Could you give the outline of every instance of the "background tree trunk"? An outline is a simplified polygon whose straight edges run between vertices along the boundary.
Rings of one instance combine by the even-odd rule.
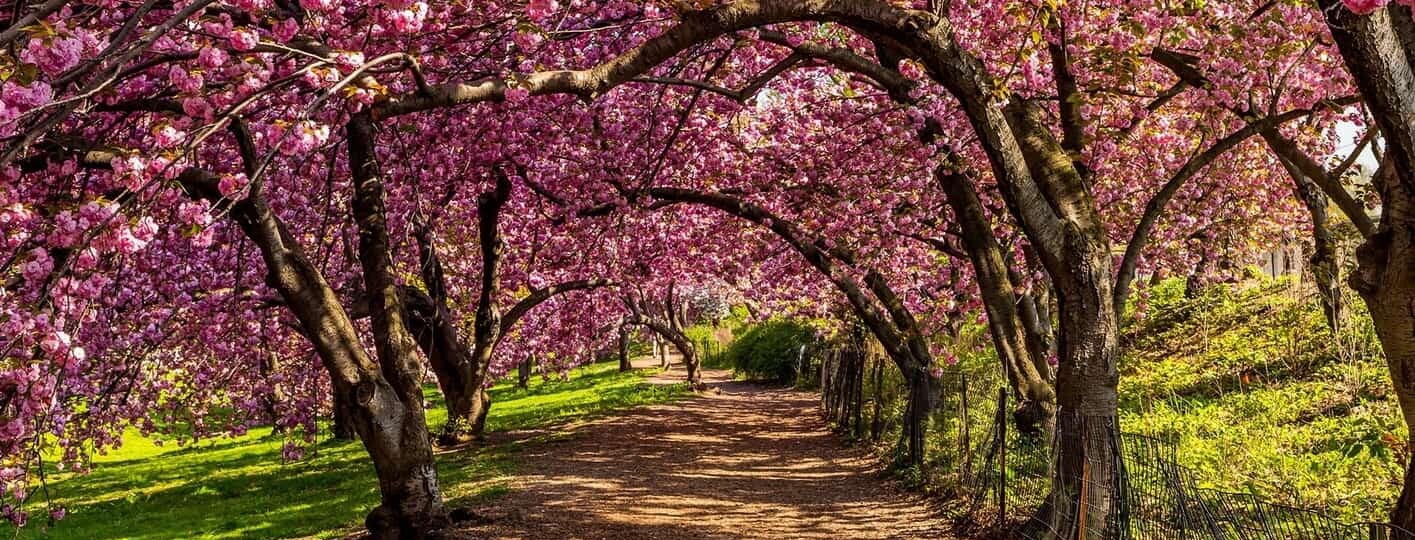
[[[621,324],[618,330],[617,349],[619,364],[619,371],[624,373],[633,369],[629,353],[629,335],[626,327]]]
[[[527,389],[532,374],[535,358],[535,354],[528,354],[526,358],[518,367],[518,373],[517,386],[522,389]]]
[[[271,393],[266,396],[264,405],[274,433],[285,433],[285,427],[279,423],[277,405],[285,399],[283,389],[272,380],[274,375],[279,369],[279,357],[274,351],[266,352],[260,367],[262,376],[271,386]]]

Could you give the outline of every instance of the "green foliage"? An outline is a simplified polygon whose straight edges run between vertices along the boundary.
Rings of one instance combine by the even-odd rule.
[[[1205,487],[1255,493],[1295,506],[1323,507],[1350,521],[1378,519],[1393,500],[1403,473],[1395,456],[1405,438],[1386,367],[1368,317],[1359,299],[1352,298],[1350,318],[1338,336],[1328,329],[1315,295],[1286,279],[1264,280],[1243,288],[1213,287],[1194,298],[1185,300],[1183,279],[1169,279],[1150,289],[1147,312],[1127,326],[1124,338],[1127,345],[1121,371],[1122,426],[1128,431],[1162,436],[1178,442],[1180,463],[1195,470]]]
[[[763,323],[749,327],[733,341],[724,354],[726,361],[740,374],[749,378],[785,382],[794,380],[801,352],[801,347],[815,340],[814,329],[800,322],[784,319],[774,319]]]
[[[719,321],[714,325],[700,323],[689,327],[685,330],[685,334],[698,348],[701,363],[705,367],[716,369],[733,369],[732,363],[725,352],[734,340],[734,336],[746,326],[749,315],[744,306],[734,306],[729,316]]]
[[[312,456],[299,462],[281,463],[282,438],[261,427],[242,437],[212,440],[187,447],[164,446],[132,432],[121,449],[97,458],[93,472],[85,477],[51,470],[49,493],[70,512],[68,518],[47,529],[44,517],[33,516],[30,525],[18,531],[18,538],[69,539],[118,538],[141,540],[180,538],[223,538],[343,537],[356,530],[379,498],[371,463],[359,442],[327,440],[315,445]],[[504,383],[492,388],[494,403],[488,419],[490,430],[507,430],[535,428],[638,405],[672,400],[688,394],[685,386],[656,386],[643,382],[644,372],[619,373],[613,361],[574,370],[569,381],[534,381],[526,391]],[[516,453],[530,441],[443,453],[436,458],[444,495],[453,506],[494,498],[507,493],[507,478],[516,468]],[[445,422],[445,412],[434,408],[427,413],[430,426]],[[32,499],[43,500],[43,492],[36,492]]]

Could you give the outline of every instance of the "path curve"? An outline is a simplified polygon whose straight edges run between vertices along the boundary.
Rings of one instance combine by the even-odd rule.
[[[923,496],[902,491],[878,473],[874,461],[828,432],[818,413],[816,394],[731,381],[727,372],[706,369],[703,379],[715,389],[681,402],[633,409],[612,417],[566,428],[567,437],[529,446],[520,456],[525,474],[513,479],[511,493],[475,510],[488,521],[463,530],[471,537],[509,540],[830,539],[949,539],[947,520]],[[657,380],[683,380],[680,368]]]

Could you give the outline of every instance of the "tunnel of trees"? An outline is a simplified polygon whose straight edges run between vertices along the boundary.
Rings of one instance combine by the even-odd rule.
[[[1083,511],[1092,523],[1112,522],[1119,465],[1103,445],[1117,436],[1120,329],[1144,276],[1175,272],[1215,281],[1255,246],[1304,239],[1330,327],[1341,327],[1346,307],[1331,229],[1348,220],[1361,237],[1350,284],[1371,312],[1406,424],[1415,425],[1415,28],[1408,2],[1322,0],[1314,2],[827,0],[424,2],[12,1],[0,29],[0,349],[0,439],[7,482],[26,486],[52,456],[80,470],[132,425],[149,432],[180,428],[144,421],[175,409],[210,420],[181,428],[200,438],[275,422],[311,439],[324,415],[366,448],[382,497],[365,522],[376,537],[418,539],[449,524],[433,452],[482,436],[491,402],[485,387],[515,370],[561,371],[609,349],[626,359],[631,330],[650,332],[682,354],[690,384],[699,385],[701,353],[683,331],[695,319],[694,295],[731,291],[760,316],[847,313],[867,329],[910,386],[904,436],[910,462],[919,463],[938,367],[954,354],[934,338],[962,318],[981,313],[1016,406],[1011,414],[1019,431],[1055,440],[1057,459],[1042,522]],[[439,434],[428,433],[423,371],[433,372],[450,419]],[[1407,468],[1406,487],[1390,514],[1396,524],[1415,530],[1415,468]],[[1351,181],[1367,148],[1376,160],[1369,184]]]

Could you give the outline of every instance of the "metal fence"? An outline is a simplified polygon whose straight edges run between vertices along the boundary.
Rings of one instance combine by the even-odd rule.
[[[1072,462],[1059,462],[1061,438],[1029,437],[1012,428],[1007,385],[997,370],[953,370],[945,371],[938,381],[933,412],[929,420],[926,459],[917,479],[952,500],[960,528],[969,533],[1038,540],[1415,540],[1415,534],[1384,523],[1343,523],[1319,511],[1277,504],[1254,495],[1200,488],[1193,472],[1178,463],[1175,442],[1122,431],[1116,417],[1058,417],[1058,425],[1065,426]],[[904,378],[888,359],[864,346],[848,345],[817,348],[803,357],[803,373],[818,372],[824,416],[841,432],[856,439],[885,443],[898,440],[906,393]]]

